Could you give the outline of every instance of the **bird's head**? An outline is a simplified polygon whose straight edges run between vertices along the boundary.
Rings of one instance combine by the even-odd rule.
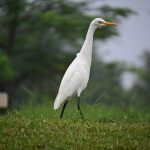
[[[106,26],[114,26],[118,25],[115,23],[106,21],[101,18],[95,18],[91,23],[91,25],[96,27],[99,28]]]

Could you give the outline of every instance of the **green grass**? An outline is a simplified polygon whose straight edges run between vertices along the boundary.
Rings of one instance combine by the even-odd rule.
[[[52,105],[48,103],[44,105],[36,106],[25,106],[18,111],[14,110],[10,112],[5,115],[0,117],[0,150],[6,149],[10,150],[17,149],[24,149],[28,150],[32,149],[63,150],[69,149],[76,150],[85,150],[118,149],[125,149],[150,150],[150,113],[146,112],[138,111],[141,109],[129,108],[124,112],[121,107],[107,107],[103,105],[91,106],[82,104],[82,108],[85,118],[83,122],[75,107],[73,101],[67,108],[65,112],[64,117],[61,121],[59,118],[60,111],[52,111]]]

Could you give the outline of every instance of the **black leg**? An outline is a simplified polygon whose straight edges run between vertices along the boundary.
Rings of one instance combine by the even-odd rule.
[[[63,116],[64,111],[68,102],[69,101],[66,101],[63,106],[60,117],[61,119]]]
[[[80,98],[78,96],[77,103],[77,108],[81,116],[82,120],[84,120],[83,114],[80,107]]]

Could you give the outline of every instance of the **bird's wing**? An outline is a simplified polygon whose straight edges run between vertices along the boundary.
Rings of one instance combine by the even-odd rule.
[[[79,66],[77,65],[79,65],[78,60],[76,57],[74,60],[70,65],[66,71],[64,75],[60,85],[60,89],[66,87],[64,86],[69,87],[67,85],[71,82],[74,76],[77,71]]]
[[[78,55],[70,65],[66,71],[61,82],[57,96],[54,103],[54,109],[58,109],[62,103],[63,103],[67,100],[66,99],[72,96],[78,94],[76,95],[80,96],[80,94],[87,85],[89,77],[89,70],[90,70],[87,66],[84,60]]]
[[[63,93],[66,91],[68,96],[73,96],[71,95],[79,89],[77,88],[82,88],[82,84],[83,85],[88,83],[85,83],[87,79],[88,81],[89,75],[87,74],[89,74],[84,64],[84,61],[78,57],[76,57],[72,63],[70,65],[66,71],[60,85],[59,92],[62,92],[63,90]]]

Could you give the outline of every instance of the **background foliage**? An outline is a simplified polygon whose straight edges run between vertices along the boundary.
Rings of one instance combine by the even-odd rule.
[[[116,8],[108,6],[102,6],[96,10],[94,15],[86,14],[88,7],[87,3],[78,3],[66,0],[34,0],[30,1],[26,0],[20,0],[16,1],[12,0],[0,0],[0,27],[1,31],[0,38],[0,91],[5,91],[9,93],[10,101],[10,105],[21,104],[31,97],[37,103],[41,101],[44,96],[49,97],[49,99],[54,99],[56,95],[61,79],[67,67],[74,58],[76,53],[80,50],[82,44],[87,30],[91,20],[96,17],[102,16],[101,17],[108,20],[114,20],[119,23],[120,21],[134,13],[127,8]],[[150,95],[149,94],[150,85],[149,70],[149,55],[148,51],[144,57],[145,61],[145,65],[144,68],[134,68],[132,71],[138,75],[140,79],[131,90],[127,91],[124,90],[121,84],[121,76],[125,70],[126,72],[125,66],[118,62],[114,62],[106,64],[96,57],[95,51],[93,49],[94,56],[91,74],[91,77],[88,89],[83,93],[83,99],[90,103],[96,103],[102,100],[105,103],[109,105],[116,104],[120,104],[128,106],[133,101],[132,96],[134,92],[139,103],[149,104]],[[102,30],[98,30],[95,35],[95,39],[104,41],[110,39],[111,37],[119,35],[117,28],[103,28]]]

